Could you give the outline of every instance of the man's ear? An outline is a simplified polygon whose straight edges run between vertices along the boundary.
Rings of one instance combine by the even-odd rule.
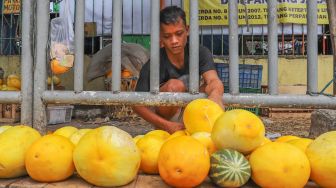
[[[190,29],[189,25],[186,25],[187,36],[188,35],[189,37],[189,27]]]

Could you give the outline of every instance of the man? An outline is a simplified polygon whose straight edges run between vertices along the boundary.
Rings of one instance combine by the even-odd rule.
[[[160,43],[161,47],[160,52],[160,92],[184,92],[188,91],[189,71],[189,47],[187,41],[189,34],[189,28],[186,24],[185,12],[180,8],[176,6],[170,6],[160,11]],[[165,107],[161,106],[156,108],[141,106],[136,106],[132,109],[139,115],[147,121],[153,124],[156,128],[164,130],[171,133],[185,128],[181,119],[176,119],[177,116],[181,117],[182,111],[180,107]],[[200,46],[199,55],[199,72],[204,80],[204,84],[200,86],[200,91],[205,92],[210,100],[212,100],[223,107],[222,98],[224,87],[216,72],[211,52],[204,47]],[[150,64],[148,61],[141,69],[139,78],[135,91],[149,91],[150,80],[149,76],[150,70]]]

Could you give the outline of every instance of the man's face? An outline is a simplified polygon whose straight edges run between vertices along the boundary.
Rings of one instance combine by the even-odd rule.
[[[178,21],[178,22],[174,24],[161,24],[160,27],[160,39],[161,47],[165,47],[166,50],[172,54],[178,54],[182,53],[187,42],[187,38],[189,34],[189,29],[184,25],[183,21],[180,17]]]

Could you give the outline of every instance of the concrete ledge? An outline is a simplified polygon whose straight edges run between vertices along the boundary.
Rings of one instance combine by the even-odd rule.
[[[323,109],[319,109],[312,112],[311,117],[311,124],[309,136],[310,137],[314,138],[326,132],[336,130],[336,110]]]

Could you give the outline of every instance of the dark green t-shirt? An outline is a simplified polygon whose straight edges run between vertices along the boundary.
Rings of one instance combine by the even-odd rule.
[[[184,68],[180,69],[176,68],[170,61],[167,56],[165,49],[163,48],[160,49],[160,85],[166,82],[170,79],[177,79],[185,75],[189,75],[189,49],[186,45],[185,49],[184,66],[185,64]],[[211,70],[216,70],[214,64],[213,58],[211,53],[206,47],[200,46],[199,49],[199,74],[201,75],[205,72]],[[136,86],[135,91],[142,91],[146,92],[149,91],[150,87],[150,62],[148,61],[142,68],[140,72],[139,78]]]

